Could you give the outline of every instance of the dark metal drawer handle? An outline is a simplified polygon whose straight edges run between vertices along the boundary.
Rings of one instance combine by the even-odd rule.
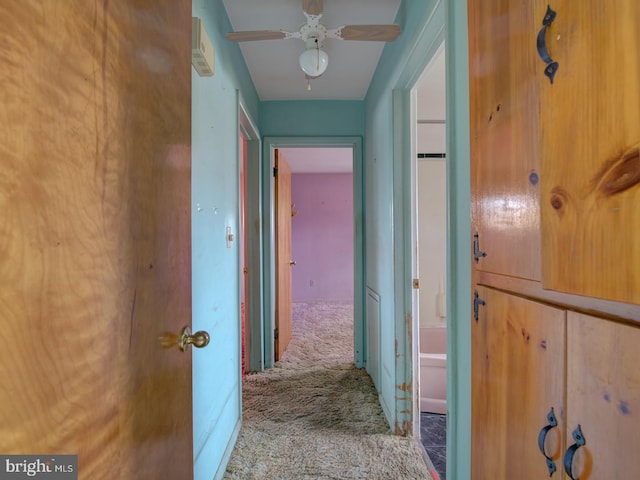
[[[545,449],[545,443],[546,437],[550,430],[556,427],[558,423],[554,413],[554,409],[552,407],[547,416],[548,425],[542,428],[538,436],[538,445],[541,452],[545,458],[550,477],[555,473],[556,469],[555,463],[550,456],[546,454]]]
[[[543,25],[537,36],[537,50],[540,57],[546,64],[544,72],[549,79],[552,84],[554,77],[558,69],[558,62],[552,60],[548,52],[546,44],[546,32],[548,28],[554,20],[557,13],[548,6],[542,24]]]
[[[578,449],[586,444],[586,441],[583,434],[581,430],[581,426],[579,424],[572,434],[575,443],[568,448],[565,454],[564,459],[564,467],[567,474],[571,480],[579,480],[579,477],[575,477],[572,471],[572,468],[574,456]]]

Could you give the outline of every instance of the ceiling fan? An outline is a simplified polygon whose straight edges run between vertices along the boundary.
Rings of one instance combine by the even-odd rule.
[[[343,25],[333,29],[327,29],[320,21],[323,15],[323,0],[302,0],[302,9],[307,21],[295,32],[280,30],[243,31],[227,33],[226,38],[231,41],[240,42],[265,40],[300,39],[305,42],[306,50],[300,55],[299,62],[301,68],[309,79],[318,77],[325,72],[328,62],[328,55],[322,48],[323,41],[328,38],[334,38],[344,40],[371,41],[394,41],[399,35],[401,31],[400,26],[394,24],[372,25]]]

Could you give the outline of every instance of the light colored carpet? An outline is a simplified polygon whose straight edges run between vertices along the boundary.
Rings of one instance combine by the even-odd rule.
[[[379,403],[377,392],[368,374],[353,365],[353,310],[351,305],[320,303],[294,303],[293,339],[282,358],[272,369],[248,376],[243,385],[243,423],[237,443],[223,479],[303,479],[432,480],[416,439],[392,435]]]

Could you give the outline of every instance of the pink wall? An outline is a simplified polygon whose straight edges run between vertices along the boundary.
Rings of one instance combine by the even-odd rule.
[[[292,219],[292,256],[296,263],[293,269],[293,301],[315,300],[353,301],[353,245],[354,241],[353,234],[353,177],[351,173],[321,174],[292,174],[292,202],[297,213]]]

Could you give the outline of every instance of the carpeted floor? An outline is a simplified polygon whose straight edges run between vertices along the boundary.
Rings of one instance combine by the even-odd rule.
[[[432,480],[416,440],[392,435],[379,403],[376,390],[368,374],[353,365],[353,310],[351,305],[320,303],[294,303],[293,339],[282,358],[272,369],[248,376],[243,385],[243,425],[224,477],[229,480],[242,479],[260,479],[275,480],[300,479]]]

